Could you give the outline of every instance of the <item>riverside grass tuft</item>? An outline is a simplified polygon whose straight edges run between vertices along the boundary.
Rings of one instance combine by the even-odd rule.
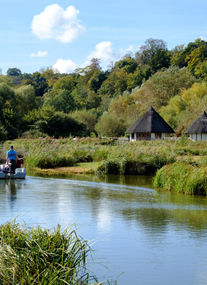
[[[63,284],[74,285],[103,284],[116,284],[116,281],[99,283],[94,275],[90,275],[87,269],[87,258],[91,250],[87,241],[79,238],[74,230],[67,229],[61,233],[59,225],[54,231],[39,228],[23,229],[15,220],[0,226],[0,284],[14,285],[15,284],[27,285],[32,284],[42,285],[48,284],[59,285]]]
[[[180,193],[190,194],[197,195],[207,195],[207,167],[200,167],[184,163],[185,162],[177,162],[172,164],[163,166],[160,170],[158,170],[154,178],[154,182],[153,182],[155,189],[159,189],[173,191]]]

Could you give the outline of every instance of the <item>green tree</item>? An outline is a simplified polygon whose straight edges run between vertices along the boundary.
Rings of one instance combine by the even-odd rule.
[[[183,125],[185,129],[205,110],[207,110],[207,85],[206,81],[201,83],[194,83],[191,87],[187,89],[183,89],[180,94],[180,96],[176,96],[170,100],[167,106],[161,108],[161,114],[165,120],[173,126],[179,128],[181,128]]]
[[[95,125],[95,129],[99,136],[113,137],[117,137],[125,134],[124,133],[124,132],[126,129],[122,122],[120,121],[119,117],[114,114],[112,114],[104,113],[99,119],[97,124]]]
[[[187,62],[188,66],[188,68],[192,71],[194,71],[197,65],[204,61],[207,57],[207,45],[205,46],[201,46],[195,49],[188,55],[186,57],[185,61]]]
[[[4,126],[12,124],[16,125],[15,124],[15,123],[17,115],[17,110],[16,108],[17,104],[14,89],[9,86],[5,83],[0,83],[0,119],[2,123]]]
[[[159,110],[162,106],[166,106],[171,98],[181,93],[182,89],[188,88],[192,86],[197,80],[187,68],[180,69],[177,67],[171,67],[163,71],[159,71],[150,77],[147,81],[142,84],[141,88],[133,90],[131,95],[133,98],[133,102],[138,102],[142,106],[143,110],[147,110],[151,106],[155,107],[156,110]]]
[[[75,87],[75,81],[73,76],[71,75],[67,75],[69,76],[65,76],[59,79],[54,83],[53,88],[54,94],[60,93],[58,92],[62,90],[67,90],[68,92],[72,92],[72,91]]]
[[[109,97],[113,97],[122,94],[126,89],[127,91],[127,85],[128,73],[123,69],[116,69],[110,73],[108,77],[103,83],[98,91],[99,94],[101,95],[105,95]]]
[[[69,137],[70,135],[79,136],[89,135],[89,133],[85,125],[81,123],[80,123],[67,114],[66,114],[62,112],[56,112],[54,108],[50,106],[44,106],[38,110],[32,110],[31,112],[24,116],[24,120],[26,127],[24,131],[33,130],[40,131],[38,132],[44,133],[50,136],[61,137],[59,136],[65,137]]]
[[[60,90],[59,93],[54,96],[50,97],[47,101],[46,100],[44,106],[53,106],[56,112],[57,111],[61,111],[65,113],[70,113],[70,112],[75,110],[76,107],[73,96],[71,94],[68,90],[64,89],[66,90]]]
[[[198,63],[196,67],[195,68],[195,72],[194,72],[196,77],[203,80],[207,81],[207,60],[204,61],[199,63]]]
[[[154,72],[155,72],[162,68],[168,68],[170,65],[171,53],[169,51],[161,49],[158,49],[155,54],[149,62],[149,64]]]
[[[160,111],[160,114],[169,125],[174,129],[178,128],[178,124],[180,113],[184,111],[186,108],[186,101],[179,95],[177,95],[170,99],[168,106],[163,106]]]
[[[150,38],[145,41],[145,44],[140,47],[139,51],[135,54],[136,60],[138,64],[148,64],[152,58],[156,55],[157,51],[160,50],[167,51],[167,43],[160,39],[154,39]]]
[[[18,106],[18,109],[21,114],[24,114],[33,109],[37,107],[36,102],[35,90],[33,86],[29,85],[24,85],[26,86],[22,86],[15,90],[16,97]]]
[[[90,132],[93,132],[94,130],[95,125],[97,122],[97,115],[90,111],[86,110],[77,110],[71,114],[72,118],[73,118],[79,122],[84,124]]]
[[[22,73],[20,69],[16,68],[9,68],[6,73],[8,76],[17,76],[22,75]]]
[[[187,63],[186,58],[194,51],[192,50],[198,49],[196,48],[203,46],[206,50],[207,42],[199,38],[194,41],[195,42],[191,42],[187,45],[188,46],[184,48],[184,45],[178,46],[177,51],[178,52],[174,51],[176,50],[172,51],[173,54],[171,62],[172,65],[176,65],[180,68],[185,67],[187,67]],[[180,50],[179,48],[180,46]]]
[[[115,63],[115,68],[122,69],[123,69],[128,73],[132,73],[136,70],[137,66],[137,64],[135,60],[135,59],[132,58],[131,54],[126,54],[122,59]]]
[[[185,46],[184,44],[176,46],[173,50],[172,48],[171,54],[172,53],[171,61],[171,65],[174,66],[178,66],[179,68],[183,68],[181,67],[185,66],[185,61],[186,55],[184,54]]]

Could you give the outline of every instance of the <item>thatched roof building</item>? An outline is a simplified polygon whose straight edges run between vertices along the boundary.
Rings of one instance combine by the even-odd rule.
[[[196,141],[201,140],[207,140],[207,115],[205,111],[189,126],[185,133],[189,135],[191,139]]]
[[[142,139],[149,140],[153,140],[153,139],[169,137],[174,131],[164,120],[154,109],[152,106],[146,111],[147,112],[136,121],[127,129],[125,133],[130,135],[130,141],[139,140],[144,140]]]

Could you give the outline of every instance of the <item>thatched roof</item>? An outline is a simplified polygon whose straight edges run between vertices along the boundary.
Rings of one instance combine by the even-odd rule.
[[[150,107],[143,116],[142,116],[136,121],[127,129],[125,133],[127,134],[132,133],[174,133],[173,129],[167,124],[164,120],[153,108],[154,107]]]
[[[190,125],[190,126],[186,131],[185,133],[189,133],[193,134],[194,133],[196,134],[207,133],[207,115],[205,111]]]

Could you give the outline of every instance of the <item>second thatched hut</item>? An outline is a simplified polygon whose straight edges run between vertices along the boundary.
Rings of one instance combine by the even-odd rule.
[[[188,134],[191,139],[195,141],[207,141],[207,115],[205,111],[189,126],[185,133]]]
[[[127,129],[125,133],[130,135],[130,141],[143,140],[152,140],[171,137],[170,136],[174,133],[174,131],[165,121],[154,109],[152,106],[146,111],[143,116],[142,116],[136,121]]]

